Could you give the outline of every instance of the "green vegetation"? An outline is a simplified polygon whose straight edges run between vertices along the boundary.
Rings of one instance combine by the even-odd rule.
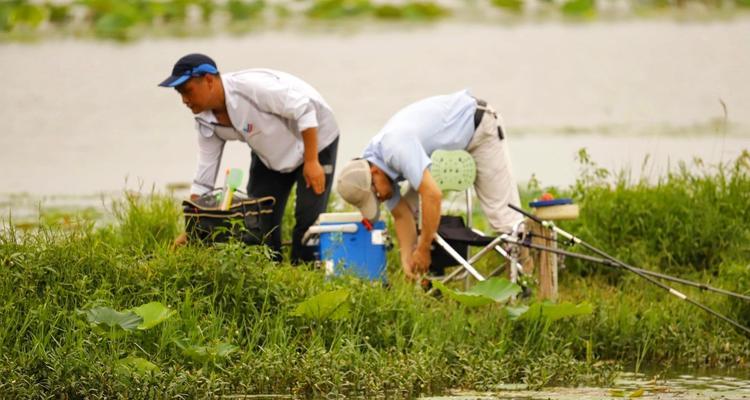
[[[698,282],[711,283],[723,288],[746,294],[750,293],[750,226],[747,222],[750,218],[750,153],[746,150],[733,162],[717,165],[706,165],[698,158],[691,164],[681,163],[666,176],[650,183],[647,175],[635,178],[628,170],[616,174],[598,167],[582,149],[578,156],[581,172],[576,184],[568,190],[541,187],[533,181],[526,195],[529,199],[547,191],[563,196],[572,196],[581,207],[581,214],[578,220],[564,222],[559,225],[619,259],[637,267],[668,273]],[[726,354],[708,354],[691,346],[697,335],[707,340],[709,333],[698,326],[686,327],[682,325],[703,312],[694,307],[665,307],[664,302],[669,295],[646,284],[634,274],[568,259],[566,263],[568,271],[561,286],[567,292],[564,298],[574,300],[611,297],[612,307],[605,313],[598,307],[601,330],[597,334],[606,344],[596,352],[606,358],[619,359],[623,356],[620,340],[632,341],[636,348],[629,349],[644,354],[633,361],[637,364],[674,361],[672,355],[680,352],[689,364],[703,361],[711,365],[745,365],[748,355],[728,350]],[[687,294],[713,308],[726,313],[746,326],[750,326],[750,303],[688,289]],[[716,335],[731,334],[731,328],[718,323],[713,329]],[[647,170],[648,160],[644,160],[643,171]]]
[[[635,179],[629,174],[621,173],[614,176],[600,168],[582,151],[579,156],[583,171],[571,193],[580,203],[582,211],[581,218],[566,225],[569,230],[591,239],[591,243],[599,248],[612,249],[613,255],[628,263],[637,263],[672,273],[699,271],[718,273],[720,265],[733,262],[747,262],[750,258],[750,226],[747,222],[750,218],[750,154],[746,151],[733,163],[707,167],[698,159],[692,166],[682,163],[665,177],[653,184],[642,178]]]
[[[373,11],[375,17],[381,19],[389,19],[424,20],[428,20],[440,18],[449,15],[450,11],[443,7],[435,3],[427,1],[413,1],[401,6],[392,4],[382,4],[375,7]]]
[[[55,34],[97,37],[118,40],[132,40],[148,34],[165,35],[197,35],[209,33],[218,25],[234,33],[260,28],[268,22],[303,18],[328,21],[352,18],[384,20],[428,21],[464,13],[475,19],[480,12],[483,19],[502,17],[504,13],[515,16],[540,17],[558,16],[580,20],[592,19],[600,15],[619,17],[633,15],[662,14],[667,10],[673,11],[676,16],[722,16],[750,9],[750,0],[640,0],[618,5],[606,0],[490,0],[477,4],[469,4],[458,1],[450,5],[429,0],[408,0],[404,2],[393,2],[374,0],[182,0],[73,0],[59,2],[24,0],[5,0],[0,3],[0,39],[34,38],[42,34]]]
[[[568,0],[563,3],[561,10],[567,15],[576,16],[594,16],[596,12],[596,0]]]
[[[515,13],[519,13],[523,10],[524,4],[523,0],[492,0],[491,3],[495,6]]]
[[[204,33],[217,23],[238,31],[253,29],[262,24],[266,18],[292,18],[291,3],[277,2],[269,4],[263,0],[230,0],[226,1],[206,0],[80,0],[67,3],[41,3],[27,0],[0,1],[0,32],[5,38],[31,37],[40,31],[76,35],[93,35],[103,38],[119,40],[131,40],[150,32],[182,35],[187,34]],[[446,15],[447,10],[435,3],[427,1],[412,1],[402,4],[374,4],[367,0],[302,0],[307,4],[302,14],[312,19],[337,19],[356,16],[391,19],[407,19],[411,20],[432,19]]]
[[[190,246],[170,251],[171,241],[182,228],[176,199],[161,195],[128,196],[113,206],[115,224],[98,227],[88,218],[68,224],[54,219],[40,221],[39,227],[22,231],[6,221],[0,231],[0,393],[7,398],[86,397],[201,398],[221,395],[275,393],[298,396],[351,395],[404,397],[441,393],[450,388],[491,390],[501,384],[524,383],[536,388],[547,385],[608,384],[620,369],[687,367],[747,368],[750,343],[722,322],[630,275],[565,260],[569,267],[561,272],[561,303],[554,304],[525,300],[506,303],[520,289],[499,278],[465,291],[443,287],[443,297],[433,297],[403,281],[394,250],[389,255],[390,288],[349,277],[326,279],[319,269],[272,263],[265,247],[248,247],[235,243],[206,247]],[[582,175],[569,191],[583,208],[581,218],[563,227],[639,267],[665,271],[742,293],[750,293],[747,211],[750,189],[750,154],[746,153],[730,165],[689,170],[685,166],[652,185],[601,170],[582,152]],[[750,305],[686,288],[688,295],[748,324]],[[532,184],[525,197],[534,197],[543,189]]]

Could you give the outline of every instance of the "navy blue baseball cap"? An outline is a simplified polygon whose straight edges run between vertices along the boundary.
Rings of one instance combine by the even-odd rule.
[[[192,77],[208,74],[218,74],[219,72],[215,62],[209,57],[203,54],[193,53],[180,58],[174,65],[171,75],[158,85],[164,87],[175,87],[184,83]]]

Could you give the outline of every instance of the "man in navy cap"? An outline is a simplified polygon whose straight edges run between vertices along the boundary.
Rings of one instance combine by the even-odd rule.
[[[326,208],[335,168],[339,130],[331,108],[314,88],[300,79],[289,74],[268,69],[253,69],[230,73],[220,74],[215,62],[208,56],[201,54],[188,54],[177,61],[170,76],[158,86],[176,88],[183,101],[195,116],[199,149],[197,171],[191,187],[191,199],[214,189],[225,142],[237,140],[246,143],[253,150],[247,192],[252,197],[272,196],[276,198],[273,221],[277,228],[271,233],[269,245],[275,250],[278,260],[280,256],[282,216],[292,187],[296,182],[295,220],[291,257],[293,263],[315,260],[312,250],[301,243],[302,236]]]

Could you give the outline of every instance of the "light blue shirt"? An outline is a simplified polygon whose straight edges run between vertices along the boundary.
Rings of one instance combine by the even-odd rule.
[[[415,190],[419,188],[424,172],[431,165],[430,156],[436,150],[451,150],[466,149],[474,133],[474,114],[476,110],[476,101],[466,89],[452,94],[431,97],[409,105],[395,114],[369,143],[364,152],[363,158],[380,168],[393,181],[393,197],[385,202],[391,211],[401,199],[399,182],[406,180]]]

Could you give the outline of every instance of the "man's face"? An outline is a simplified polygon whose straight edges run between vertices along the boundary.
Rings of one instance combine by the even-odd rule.
[[[382,202],[389,199],[393,196],[393,190],[392,186],[391,181],[385,173],[374,165],[371,168],[373,190],[378,200]]]
[[[193,77],[175,89],[180,93],[183,103],[189,108],[190,108],[193,114],[197,114],[209,109],[210,89],[210,80],[205,76],[201,77]]]

